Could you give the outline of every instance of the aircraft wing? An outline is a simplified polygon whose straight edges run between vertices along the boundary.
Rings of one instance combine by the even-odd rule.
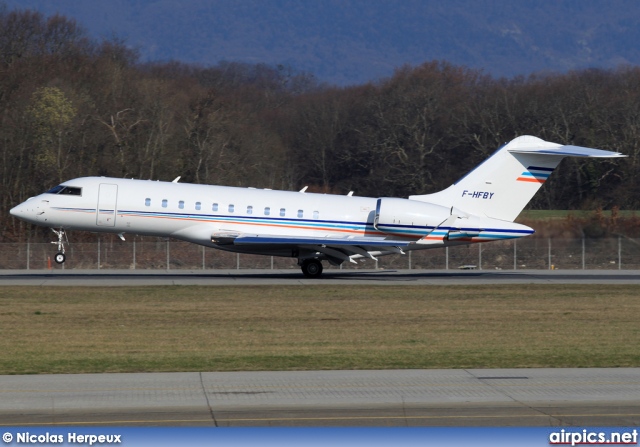
[[[322,253],[328,258],[334,258],[344,261],[348,260],[354,262],[352,256],[376,259],[370,252],[387,252],[404,254],[402,248],[408,245],[409,241],[390,240],[372,237],[323,237],[293,236],[242,234],[233,239],[233,245],[257,245],[281,247],[286,246],[291,246]]]
[[[344,246],[355,245],[375,247],[396,246],[403,246],[409,244],[407,242],[370,237],[345,237],[341,238],[323,237],[302,237],[288,236],[266,235],[254,235],[244,234],[234,238],[234,244],[238,245],[255,244],[262,244],[307,245],[312,244],[335,246]]]

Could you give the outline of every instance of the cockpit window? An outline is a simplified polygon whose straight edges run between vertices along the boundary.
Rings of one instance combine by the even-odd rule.
[[[82,188],[69,186],[59,185],[46,192],[50,194],[67,195],[82,196]]]
[[[53,194],[58,194],[63,188],[64,190],[64,186],[60,185],[58,185],[47,191],[46,192],[46,193]]]
[[[78,187],[75,187],[67,186],[58,194],[81,196],[82,194],[82,188]]]

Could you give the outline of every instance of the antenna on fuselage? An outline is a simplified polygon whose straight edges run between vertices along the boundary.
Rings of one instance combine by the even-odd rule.
[[[301,193],[305,193],[308,187],[309,186],[306,186],[302,188],[299,192]]]
[[[181,176],[179,176],[175,178],[172,182],[173,183],[178,183],[179,179],[180,181]]]

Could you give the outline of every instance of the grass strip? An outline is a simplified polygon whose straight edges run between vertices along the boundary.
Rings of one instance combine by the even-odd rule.
[[[640,366],[640,286],[629,285],[496,285],[488,286],[384,286],[249,286],[215,287],[184,286],[162,287],[72,288],[0,287],[0,374],[172,371],[294,370],[331,369],[570,367],[617,367]]]

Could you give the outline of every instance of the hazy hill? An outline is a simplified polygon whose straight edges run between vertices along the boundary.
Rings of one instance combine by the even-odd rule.
[[[60,13],[74,18],[95,37],[119,36],[140,50],[141,61],[174,59],[208,65],[224,60],[289,65],[296,69],[314,73],[320,80],[340,84],[356,84],[390,75],[395,67],[408,63],[414,65],[433,59],[443,59],[454,63],[482,69],[496,76],[511,76],[539,71],[561,71],[592,66],[614,67],[620,64],[640,64],[640,2],[633,0],[527,0],[511,1],[465,0],[315,0],[311,2],[295,0],[112,0],[105,2],[79,0],[5,0],[7,7],[34,8],[46,14]]]

